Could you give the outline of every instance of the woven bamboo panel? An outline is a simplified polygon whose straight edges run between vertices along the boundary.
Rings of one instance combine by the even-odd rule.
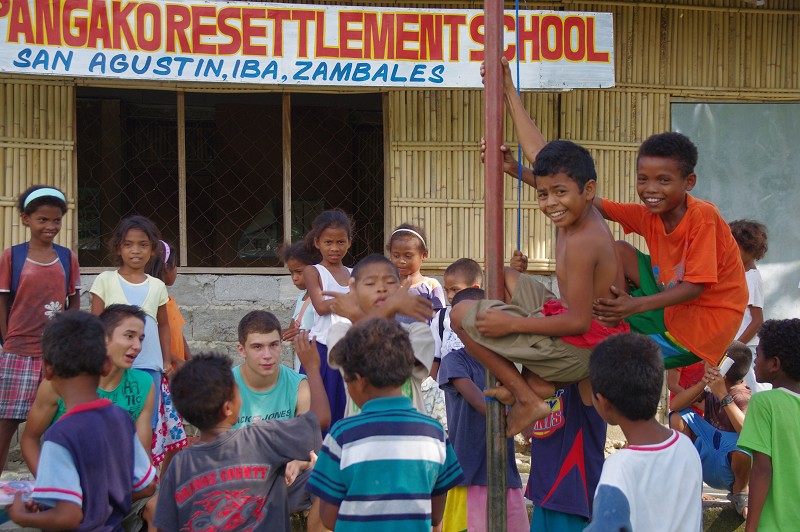
[[[616,201],[638,201],[635,190],[636,150],[647,136],[670,129],[670,103],[674,98],[712,100],[771,101],[800,100],[800,8],[791,1],[771,2],[768,9],[744,6],[737,0],[658,2],[610,2],[596,3],[565,0],[556,4],[570,10],[611,12],[614,17],[617,88],[606,90],[580,90],[561,94],[524,93],[526,107],[548,138],[568,138],[588,147],[596,162],[600,194]],[[483,173],[477,144],[484,130],[481,91],[407,91],[390,93],[389,104],[391,151],[391,219],[394,225],[406,221],[426,227],[431,241],[431,257],[425,268],[439,269],[460,256],[483,258]],[[552,269],[554,244],[552,228],[545,218],[537,213],[536,201],[528,187],[523,187],[521,217],[522,249],[530,256],[532,269]],[[516,188],[512,179],[506,179],[505,247],[508,254],[516,247]],[[513,145],[513,128],[507,119],[505,137]],[[635,235],[625,239],[642,248],[645,242]],[[611,224],[616,237],[623,238],[620,226]],[[420,7],[422,3],[408,2],[403,6]],[[457,7],[452,3],[442,3],[441,7]],[[480,8],[477,2],[463,7]]]
[[[482,262],[484,250],[483,175],[479,146],[483,121],[482,91],[439,90],[435,91],[408,90],[390,92],[389,103],[391,149],[390,154],[391,219],[394,226],[407,221],[421,226],[427,230],[431,255],[425,265],[426,269],[442,269],[458,258],[467,256]],[[553,251],[552,229],[543,216],[536,213],[539,207],[529,186],[523,185],[520,227],[522,248],[531,258],[531,267],[541,271],[551,270]],[[546,93],[525,93],[524,98],[527,108],[541,120],[545,135],[556,136],[557,114],[557,95]],[[516,181],[508,177],[504,183],[505,211],[505,248],[508,256],[516,249],[518,197]],[[505,136],[514,150],[516,146],[511,123],[506,120]]]
[[[650,134],[670,129],[670,102],[675,101],[800,101],[800,6],[796,0],[771,0],[759,7],[739,0],[611,1],[550,0],[531,5],[520,2],[523,9],[557,9],[610,12],[614,15],[616,89],[523,94],[524,104],[548,138],[568,138],[588,147],[596,161],[600,194],[619,201],[637,201],[634,186],[636,148]],[[479,141],[483,131],[482,91],[469,90],[393,91],[388,94],[384,117],[388,122],[387,153],[390,220],[393,225],[406,221],[422,225],[429,233],[432,255],[425,268],[440,269],[459,257],[483,258],[483,168],[479,159]],[[85,80],[65,81],[14,77],[0,80],[0,166],[3,172],[1,238],[4,247],[27,238],[13,203],[20,191],[33,182],[51,183],[67,191],[71,209],[58,240],[63,243],[77,240],[75,204],[77,178],[74,174],[74,83],[88,84]],[[553,233],[528,187],[523,187],[521,217],[522,249],[530,255],[532,269],[553,269]],[[483,9],[483,1],[349,0],[294,0],[298,3],[424,8]],[[517,245],[517,192],[513,179],[505,179],[505,247],[508,255]],[[507,118],[504,135],[513,148],[514,132]],[[201,90],[227,90],[220,86]]]
[[[55,186],[64,191],[68,200],[69,210],[63,221],[62,229],[57,238],[59,244],[70,246],[77,239],[76,214],[75,209],[77,188],[74,176],[74,91],[71,85],[49,82],[0,82],[0,167],[3,173],[2,194],[0,198],[2,229],[0,236],[2,249],[29,239],[26,227],[22,225],[16,205],[19,194],[31,185],[38,184]]]

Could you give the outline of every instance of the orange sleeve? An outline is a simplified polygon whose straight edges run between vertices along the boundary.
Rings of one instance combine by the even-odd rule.
[[[604,198],[602,201],[603,208],[608,218],[620,224],[626,234],[631,233],[644,234],[644,218],[647,213],[646,208],[642,205],[630,203],[618,203]]]
[[[718,280],[719,257],[717,251],[718,237],[715,225],[712,220],[697,220],[690,225],[691,229],[687,239],[687,246],[685,258],[683,281],[699,284],[715,284]]]
[[[167,313],[171,336],[170,341],[170,345],[171,353],[182,360],[185,360],[184,342],[182,330],[185,322],[181,314],[174,297],[170,296],[166,305]]]

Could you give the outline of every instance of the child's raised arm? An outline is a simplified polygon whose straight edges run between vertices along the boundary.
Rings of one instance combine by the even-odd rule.
[[[674,396],[671,400],[669,406],[671,411],[680,411],[688,407],[697,402],[700,397],[703,393],[706,385],[708,381],[705,376],[691,387],[684,389],[680,389]]]
[[[293,341],[293,346],[301,363],[306,371],[308,383],[308,397],[301,397],[299,392],[296,406],[298,415],[302,407],[304,412],[310,410],[314,413],[318,420],[320,427],[324,430],[330,426],[331,418],[330,409],[328,398],[320,372],[320,360],[315,339],[309,340],[309,331],[301,330]]]
[[[503,84],[504,98],[518,138],[526,158],[530,161],[534,161],[538,152],[546,145],[546,140],[533,120],[526,110],[512,80],[509,62],[503,57],[501,61],[503,73]],[[485,65],[481,64],[481,78],[485,76]]]

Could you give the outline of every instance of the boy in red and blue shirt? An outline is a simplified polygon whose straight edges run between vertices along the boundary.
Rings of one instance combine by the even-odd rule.
[[[525,496],[534,503],[534,510],[530,531],[582,531],[591,518],[594,495],[603,467],[607,425],[592,405],[589,381],[560,388],[552,397],[545,400],[551,407],[551,415],[534,423],[531,442],[531,469]]]
[[[155,489],[155,473],[146,450],[142,447],[129,414],[106,399],[100,399],[97,392],[100,376],[109,369],[103,325],[98,318],[84,311],[57,315],[45,329],[42,338],[44,373],[64,402],[68,412],[45,432],[33,496],[35,501],[50,508],[38,512],[25,505],[18,494],[9,510],[10,519],[21,526],[47,529],[116,530],[131,507],[132,499],[151,495]]]

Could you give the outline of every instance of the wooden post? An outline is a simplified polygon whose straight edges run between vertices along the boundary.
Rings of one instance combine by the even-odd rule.
[[[292,243],[292,214],[291,210],[292,204],[292,188],[291,184],[292,176],[292,167],[291,134],[292,130],[291,123],[291,93],[285,92],[282,96],[282,133],[283,173],[283,243],[287,246]]]
[[[484,132],[487,148],[485,156],[485,214],[484,218],[486,287],[486,293],[489,299],[503,299],[504,287],[503,265],[504,259],[504,211],[502,155],[499,148],[502,142],[504,111],[502,72],[500,60],[503,50],[503,3],[496,0],[484,0],[485,53],[484,58],[486,68],[484,98]],[[507,531],[506,494],[506,422],[504,410],[499,402],[488,402],[487,407],[486,438],[487,444],[487,473],[488,489],[487,530],[502,532]],[[486,387],[493,387],[497,384],[494,374],[486,373]]]
[[[185,93],[182,89],[177,92],[177,121],[178,143],[178,165],[179,197],[178,216],[179,214],[179,254],[180,266],[184,267],[188,266],[188,243],[187,200],[187,176],[186,153],[186,131],[185,108]]]

